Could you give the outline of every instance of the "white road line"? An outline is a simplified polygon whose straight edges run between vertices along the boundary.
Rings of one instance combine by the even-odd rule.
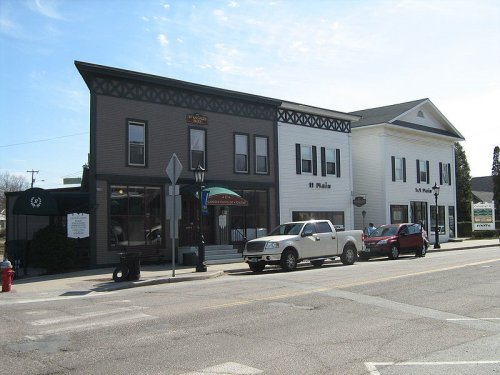
[[[500,318],[451,318],[449,319],[445,319],[448,321],[472,321],[487,320],[485,321],[492,320],[500,320]]]
[[[484,361],[451,361],[429,362],[403,362],[399,363],[389,362],[365,362],[365,366],[368,371],[370,375],[381,375],[379,371],[378,372],[378,367],[397,366],[438,366],[475,365],[483,365],[500,364],[500,360],[488,360]]]
[[[181,374],[184,375],[251,375],[260,374],[264,371],[258,369],[237,363],[233,362],[227,362],[222,364],[221,364],[200,370],[192,372]]]
[[[31,322],[31,325],[36,326],[42,326],[61,323],[73,321],[83,320],[96,317],[116,314],[118,313],[144,309],[147,307],[135,306],[130,307],[122,307],[109,310],[101,311],[96,311],[85,313],[79,315],[73,316],[64,316],[53,318],[42,319]]]
[[[109,296],[118,292],[110,291],[108,292],[92,292],[86,295],[72,296],[62,296],[42,298],[32,299],[19,300],[9,301],[0,301],[0,306],[20,304],[24,304],[37,303],[57,301],[73,299],[81,299],[93,297],[98,297]]]
[[[88,322],[83,324],[79,324],[63,327],[48,330],[38,333],[41,335],[48,335],[71,331],[84,331],[96,329],[102,327],[108,327],[112,326],[125,324],[142,320],[148,320],[155,319],[158,317],[146,314],[141,313],[132,315],[126,317],[118,318],[113,318],[112,320],[108,320],[96,322]]]

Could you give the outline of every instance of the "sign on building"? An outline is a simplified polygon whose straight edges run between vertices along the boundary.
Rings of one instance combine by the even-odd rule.
[[[89,215],[84,213],[72,213],[67,215],[67,237],[72,238],[85,238],[89,237]]]
[[[472,227],[473,231],[488,230],[495,230],[495,217],[494,202],[488,203],[480,202],[482,203],[472,204]]]

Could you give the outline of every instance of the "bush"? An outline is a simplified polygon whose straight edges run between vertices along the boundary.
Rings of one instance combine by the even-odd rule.
[[[29,256],[30,263],[35,267],[47,269],[47,273],[63,272],[67,271],[75,266],[76,256],[76,248],[74,240],[67,238],[66,231],[63,227],[50,225],[41,229],[34,234],[31,242]]]
[[[476,239],[493,238],[498,238],[500,231],[492,230],[486,230],[484,231],[474,231],[472,234],[472,238]]]

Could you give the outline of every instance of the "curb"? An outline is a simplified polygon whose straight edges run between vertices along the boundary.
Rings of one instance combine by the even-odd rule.
[[[218,271],[195,275],[180,275],[173,277],[162,277],[151,279],[142,280],[134,281],[129,281],[94,287],[90,289],[93,291],[102,292],[119,290],[139,287],[146,286],[163,284],[168,283],[174,283],[188,281],[209,279],[219,277],[223,275],[225,271]]]
[[[431,246],[429,246],[428,253],[431,252],[439,252],[460,250],[466,250],[483,248],[492,247],[496,247],[500,245],[500,243],[498,244],[479,245],[473,246],[468,246],[460,247],[449,249],[444,248],[438,249],[431,248]]]

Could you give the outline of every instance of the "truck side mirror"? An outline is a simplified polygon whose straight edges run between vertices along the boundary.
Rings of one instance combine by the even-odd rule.
[[[313,231],[309,229],[305,230],[301,233],[302,238],[303,237],[311,236],[313,235]]]

